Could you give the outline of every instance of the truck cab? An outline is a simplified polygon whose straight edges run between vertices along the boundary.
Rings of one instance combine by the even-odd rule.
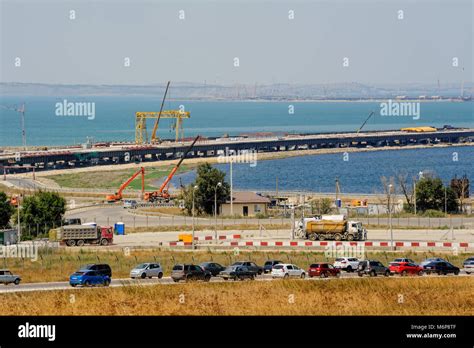
[[[360,221],[348,221],[348,231],[347,231],[349,235],[352,234],[354,240],[366,240],[367,238],[367,230],[365,229]]]

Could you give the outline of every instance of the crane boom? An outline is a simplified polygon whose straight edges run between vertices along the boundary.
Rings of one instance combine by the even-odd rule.
[[[113,202],[120,201],[122,198],[122,193],[125,188],[140,174],[141,174],[142,188],[142,197],[144,193],[145,184],[144,180],[145,172],[144,167],[142,167],[136,172],[120,186],[118,191],[115,194],[106,196],[106,200],[109,202]]]
[[[145,193],[144,199],[148,201],[152,201],[158,198],[164,198],[168,199],[169,195],[165,189],[184,160],[189,152],[190,152],[199,138],[199,134],[193,141],[190,146],[186,149],[179,161],[174,168],[170,172],[165,180],[157,191]]]
[[[183,154],[183,155],[177,164],[172,170],[166,179],[161,186],[159,190],[160,194],[164,189],[172,178],[182,163],[187,155],[191,150],[192,149],[199,138],[199,134],[194,140],[192,143],[186,150]]]
[[[364,126],[368,121],[374,113],[374,111],[371,111],[371,112],[364,122],[363,123],[359,128],[357,131],[357,134],[361,131]]]
[[[161,105],[159,113],[154,125],[151,138],[151,141],[154,142],[156,141],[156,134],[158,127],[158,126],[163,109],[165,101],[168,91],[170,83],[168,80],[164,95]]]

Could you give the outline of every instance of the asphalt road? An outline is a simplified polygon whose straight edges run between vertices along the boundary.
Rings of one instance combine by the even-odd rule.
[[[17,285],[10,284],[0,288],[0,294],[7,293],[31,292],[38,291],[72,290],[79,289],[86,290],[96,288],[96,287],[71,287],[68,282],[50,282],[48,283],[25,283]],[[113,279],[109,287],[139,286],[170,285],[184,284],[183,281],[176,283],[169,277],[164,277],[161,279]],[[358,279],[369,278],[368,276],[360,277],[355,273],[350,273],[342,272],[340,278],[333,277],[325,278],[314,277],[314,278],[297,279],[303,281],[322,281],[342,279]],[[265,275],[257,276],[256,281],[283,281],[280,279],[272,279],[270,275]],[[417,276],[404,277],[396,276],[392,276],[389,278],[404,279],[415,279],[420,278]],[[219,277],[213,277],[210,282],[215,283],[227,282]],[[437,275],[424,275],[421,277],[457,277],[454,275],[439,276]],[[457,276],[471,276],[464,273],[461,273]],[[382,275],[372,279],[385,278]]]
[[[192,217],[161,215],[148,215],[137,214],[135,210],[125,209],[120,205],[112,205],[108,207],[101,205],[102,206],[84,208],[71,210],[65,214],[69,217],[76,217],[81,218],[83,222],[95,222],[99,224],[108,225],[118,222],[122,222],[131,227],[165,226],[180,225],[192,225]],[[456,227],[465,226],[470,228],[474,228],[474,217],[433,218],[421,217],[413,218],[392,218],[392,224],[394,228],[407,226],[433,228],[446,226],[451,227]],[[240,224],[258,224],[265,225],[269,224],[278,225],[290,224],[292,219],[284,218],[271,218],[267,219],[245,218],[238,219],[226,218],[217,218],[217,226],[225,226]],[[372,217],[356,218],[365,224],[389,225],[389,218],[377,218],[377,215]],[[195,217],[195,225],[208,225],[213,226],[216,221],[212,218],[201,218]]]

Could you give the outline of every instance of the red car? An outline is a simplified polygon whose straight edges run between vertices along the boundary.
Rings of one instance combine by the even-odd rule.
[[[423,275],[424,271],[423,272],[423,267],[409,262],[393,262],[389,264],[389,269],[392,274],[400,274],[401,276],[405,276],[410,274],[413,275],[419,275],[419,276]]]
[[[335,268],[332,264],[326,263],[319,263],[315,264],[311,264],[309,268],[308,273],[309,277],[320,276],[318,277],[325,278],[329,276],[339,277],[341,273],[340,269]]]

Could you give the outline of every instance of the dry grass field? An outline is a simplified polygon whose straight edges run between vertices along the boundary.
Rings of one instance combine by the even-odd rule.
[[[467,277],[427,278],[374,278],[315,281],[287,280],[267,282],[252,281],[220,283],[196,283],[172,285],[140,286],[127,286],[119,288],[103,288],[27,293],[6,294],[0,295],[1,306],[0,315],[212,315],[389,315],[474,315],[474,299],[472,295],[474,279]]]
[[[160,262],[164,270],[165,276],[169,275],[174,264],[179,263],[199,263],[207,261],[214,261],[224,265],[229,265],[236,261],[251,260],[262,266],[266,260],[273,259],[296,264],[305,269],[312,263],[325,261],[334,262],[334,257],[328,257],[322,252],[307,251],[303,252],[280,252],[240,251],[238,255],[232,250],[224,252],[213,252],[206,250],[192,252],[186,251],[176,251],[153,249],[125,249],[121,251],[102,250],[96,251],[76,248],[74,249],[52,249],[40,252],[37,261],[23,260],[19,258],[0,258],[0,268],[8,268],[13,272],[20,275],[24,283],[37,282],[68,281],[71,274],[83,265],[93,263],[106,263],[111,266],[113,273],[113,278],[128,278],[130,270],[139,263],[146,262]],[[408,252],[403,253],[379,252],[368,252],[364,257],[379,260],[386,265],[396,257],[408,257],[418,262],[430,257],[442,257],[458,266],[462,266],[463,260],[467,258],[468,254],[462,254],[422,252],[418,253]]]

